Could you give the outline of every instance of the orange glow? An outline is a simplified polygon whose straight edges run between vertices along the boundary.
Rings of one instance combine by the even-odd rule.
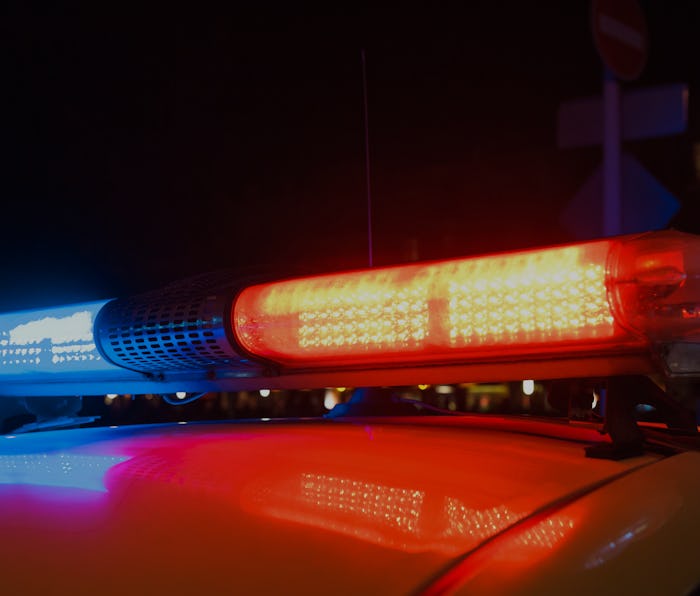
[[[483,510],[475,509],[467,506],[458,499],[447,497],[445,501],[445,511],[448,524],[445,533],[446,537],[455,536],[469,536],[476,540],[484,540],[504,529],[519,520],[523,516],[512,512],[509,508],[502,505]]]
[[[445,503],[445,511],[447,516],[448,526],[444,536],[469,536],[476,540],[482,541],[506,529],[525,517],[524,513],[516,513],[503,505],[481,510],[468,507],[458,499],[447,497]],[[570,517],[556,515],[545,519],[534,525],[526,525],[526,529],[517,534],[515,544],[527,550],[529,556],[533,549],[553,549],[574,527],[574,521]]]
[[[416,533],[424,495],[422,491],[411,489],[386,486],[360,480],[317,474],[303,473],[301,480],[301,502],[314,508],[351,516],[356,516],[374,524],[380,524],[406,532]]]
[[[243,345],[252,352],[282,359],[331,358],[344,354],[359,356],[390,352],[417,351],[425,349],[429,326],[428,291],[430,287],[418,267],[350,273],[255,286],[244,291],[236,302],[234,318],[234,327]]]
[[[0,549],[4,562],[4,585],[15,587],[7,593],[20,593],[32,577],[38,593],[50,593],[79,555],[84,563],[80,583],[92,593],[104,592],[105,577],[110,577],[112,592],[126,593],[145,578],[153,578],[152,592],[220,593],[230,591],[234,566],[236,593],[303,593],[417,593],[417,586],[445,571],[460,555],[469,552],[467,573],[495,560],[490,578],[521,580],[515,572],[552,559],[581,569],[616,554],[640,518],[672,519],[673,507],[686,513],[668,539],[684,538],[693,513],[676,490],[678,478],[690,478],[699,461],[681,459],[692,452],[671,458],[649,455],[621,462],[582,459],[581,445],[599,438],[598,431],[529,420],[496,419],[476,416],[369,425],[326,420],[264,424],[239,421],[214,424],[111,429],[103,428],[61,431],[60,455],[104,458],[130,458],[112,467],[99,483],[107,490],[97,493],[82,488],[24,485],[21,462],[56,448],[56,438],[30,432],[8,441],[7,450],[19,456],[0,493],[0,522],[5,538]],[[556,510],[529,522],[529,516],[563,497],[599,483],[622,470],[640,468],[625,480],[649,472],[631,491],[612,482],[593,504],[582,498],[574,503],[578,509]],[[582,539],[588,548],[572,557],[570,536]],[[107,553],[126,554],[118,573]],[[655,470],[667,463],[676,467],[660,481]],[[36,560],[46,562],[46,573],[36,575]],[[474,590],[478,593],[511,593],[516,590]],[[53,472],[63,477],[60,459],[56,459]],[[181,564],[173,566],[173,553],[182,553]],[[636,548],[650,535],[637,533]],[[154,565],[173,572],[153,575]],[[645,491],[638,487],[658,485],[659,490]],[[462,582],[463,569],[451,580]]]
[[[463,261],[441,269],[445,282],[449,304],[449,341],[454,346],[498,346],[612,337],[615,333],[614,319],[607,301],[605,282],[605,264],[610,242]]]
[[[608,255],[619,242],[607,240],[576,245],[500,255],[321,276],[260,285],[245,289],[235,303],[233,314],[234,333],[247,351],[286,364],[315,364],[390,363],[397,360],[432,361],[508,353],[534,353],[564,345],[613,345],[633,338],[616,323],[608,301],[606,270]]]
[[[516,513],[506,505],[498,505],[488,508],[469,507],[462,499],[449,496],[442,498],[419,489],[387,485],[343,476],[305,472],[301,474],[298,482],[267,483],[256,491],[253,501],[255,510],[266,515],[346,535],[389,548],[396,548],[409,552],[433,551],[456,554],[494,536],[512,526],[525,517],[526,512]],[[534,525],[528,524],[527,529],[517,534],[516,546],[524,553],[552,549],[575,527],[572,519],[554,516]]]

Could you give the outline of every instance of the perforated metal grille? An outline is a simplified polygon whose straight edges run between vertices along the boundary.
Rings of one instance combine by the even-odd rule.
[[[123,300],[116,300],[109,303],[100,311],[96,323],[96,335],[100,350],[110,361],[127,368],[144,372],[158,372],[170,370],[210,369],[226,367],[248,368],[250,364],[234,350],[227,338],[224,325],[229,323],[225,317],[228,293],[206,293],[207,288],[212,280],[199,278],[183,286],[171,285],[161,291]]]

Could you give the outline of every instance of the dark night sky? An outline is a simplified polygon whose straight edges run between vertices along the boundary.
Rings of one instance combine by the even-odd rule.
[[[591,40],[588,1],[546,2],[470,2],[460,13],[404,12],[348,16],[252,15],[166,10],[127,14],[28,11],[21,3],[6,9],[2,125],[2,182],[3,218],[0,309],[30,307],[114,296],[152,288],[197,273],[224,268],[273,270],[283,275],[364,266],[367,261],[366,209],[360,48],[366,48],[376,264],[385,264],[569,241],[559,219],[562,208],[600,160],[600,149],[557,150],[555,113],[561,101],[601,91],[601,64]],[[670,81],[690,84],[690,124],[687,134],[627,147],[681,200],[683,205],[673,225],[700,233],[692,147],[700,135],[694,91],[700,96],[700,7],[693,0],[662,1],[641,2],[648,19],[650,54],[645,72],[625,89]]]

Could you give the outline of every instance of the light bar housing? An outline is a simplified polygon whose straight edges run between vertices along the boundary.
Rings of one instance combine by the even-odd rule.
[[[606,297],[606,262],[615,242],[605,240],[580,245],[331,275],[260,285],[245,289],[236,300],[233,313],[233,327],[238,341],[251,353],[291,367],[314,365],[390,364],[409,361],[432,362],[586,350],[613,345],[617,347],[639,343],[639,338],[620,326]]]
[[[463,361],[471,362],[569,358],[574,355],[630,353],[672,336],[700,336],[700,280],[700,238],[676,232],[661,232],[541,249],[289,280],[245,288],[235,302],[232,315],[235,338],[249,352],[293,369],[322,366],[391,366],[414,363],[429,364]]]
[[[671,231],[621,237],[541,249],[348,272],[251,285],[227,271],[178,282],[154,292],[111,301],[0,315],[0,395],[75,395],[226,391],[344,386],[398,385],[537,378],[627,375],[663,372],[669,376],[700,376],[700,237]]]

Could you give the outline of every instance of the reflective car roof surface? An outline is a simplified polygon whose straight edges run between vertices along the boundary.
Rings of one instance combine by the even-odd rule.
[[[661,456],[647,455],[618,462],[585,458],[583,446],[601,438],[597,432],[556,423],[514,422],[502,418],[464,416],[447,419],[375,419],[202,423],[56,431],[0,438],[0,508],[2,584],[9,593],[165,593],[278,592],[317,593],[405,593],[430,586],[468,554],[488,545],[493,537],[534,519],[526,533],[520,533],[519,547],[532,561],[555,556],[574,535],[589,531],[585,511],[573,515],[558,506],[599,490],[641,467],[653,469]]]

